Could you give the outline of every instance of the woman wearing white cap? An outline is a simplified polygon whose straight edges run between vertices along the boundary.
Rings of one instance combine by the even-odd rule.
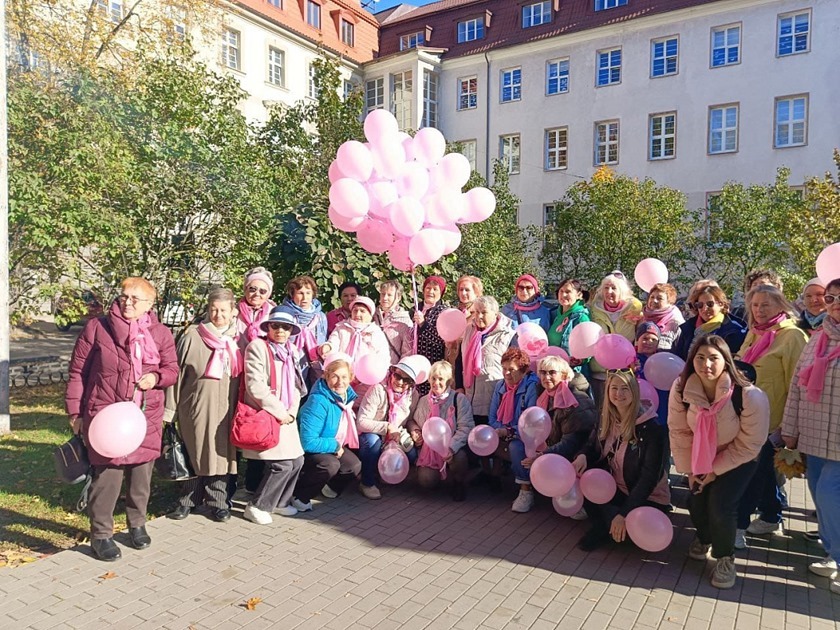
[[[260,324],[267,318],[269,313],[275,305],[270,299],[273,289],[273,278],[271,273],[263,267],[256,267],[246,272],[244,279],[244,295],[237,305],[238,309],[237,326],[241,347],[243,348],[257,337],[265,337],[265,333],[260,328]]]
[[[827,314],[825,298],[826,289],[824,283],[818,278],[813,278],[807,282],[802,291],[801,300],[804,307],[801,312],[801,316],[797,323],[800,328],[810,335],[812,335],[822,328],[823,321]]]

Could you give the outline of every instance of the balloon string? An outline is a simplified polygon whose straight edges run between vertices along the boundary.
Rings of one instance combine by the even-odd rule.
[[[419,307],[414,265],[412,265],[411,270],[412,290],[415,312],[419,312]],[[417,354],[418,344],[418,326],[415,322],[413,329],[413,354]]]

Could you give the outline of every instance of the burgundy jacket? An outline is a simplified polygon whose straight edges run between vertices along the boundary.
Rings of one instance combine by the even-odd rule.
[[[92,418],[102,409],[112,403],[132,400],[135,385],[129,352],[127,332],[122,339],[111,324],[112,314],[88,321],[76,342],[69,368],[69,378],[65,399],[67,415],[83,417],[83,433],[86,438]],[[173,336],[167,327],[159,323],[154,313],[150,313],[153,322],[150,331],[160,353],[160,365],[143,365],[143,374],[154,373],[158,378],[154,388],[145,392],[146,436],[138,449],[126,456],[112,459],[102,456],[89,447],[89,459],[93,466],[113,466],[143,464],[160,456],[164,407],[164,389],[176,383],[179,371]]]

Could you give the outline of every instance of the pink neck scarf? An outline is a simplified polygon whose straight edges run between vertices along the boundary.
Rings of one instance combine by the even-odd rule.
[[[827,330],[834,327],[832,320],[827,317],[824,321],[824,328],[816,342],[813,363],[801,369],[799,376],[799,386],[806,388],[808,402],[819,403],[823,391],[828,367],[832,362],[840,357],[840,344],[832,352],[827,354],[829,339]]]
[[[291,406],[293,398],[292,394],[295,386],[296,372],[294,350],[292,345],[289,340],[284,344],[278,344],[267,340],[268,346],[272,360],[277,360],[280,364],[278,390],[276,394],[281,402],[288,410]]]
[[[260,323],[266,319],[272,307],[267,300],[256,312],[243,298],[238,304],[239,319],[246,326],[245,333],[247,341],[250,342],[261,336]]]
[[[431,448],[424,444],[421,448],[417,461],[417,466],[423,466],[438,470],[443,481],[447,478],[446,462],[443,456],[436,452]],[[454,402],[448,409],[445,421],[453,433],[455,432],[454,406]],[[434,403],[430,394],[430,413],[429,418],[434,417],[440,417],[439,412],[439,404]],[[442,395],[442,400],[448,396],[449,389],[446,394]]]
[[[346,446],[350,448],[359,448],[358,432],[356,426],[355,415],[352,408],[352,404],[347,404],[339,402],[338,403],[342,410],[338,430],[336,434],[336,439],[341,446]]]
[[[430,392],[428,401],[430,409],[429,417],[440,417],[440,407],[449,397],[451,389],[447,389],[443,394],[436,395]]]
[[[156,344],[150,332],[152,321],[148,312],[139,318],[129,321],[129,346],[135,382],[139,381],[143,374],[143,365],[155,366],[160,364],[161,358]],[[136,404],[141,405],[143,397],[143,392],[135,390],[133,399]]]
[[[759,336],[759,339],[751,346],[747,350],[742,358],[744,362],[753,365],[768,352],[772,344],[779,329],[775,327],[787,318],[787,313],[779,313],[778,315],[764,324],[754,325],[750,331]]]
[[[537,400],[537,405],[549,412],[549,400],[551,400],[551,409],[566,409],[572,407],[577,407],[579,403],[570,389],[566,381],[561,381],[559,386],[556,387],[552,395],[548,390],[544,390]]]
[[[410,401],[410,388],[399,394],[395,393],[391,388],[390,384],[385,386],[388,403],[388,423],[393,430],[397,430],[400,426],[397,420],[397,416],[398,406],[402,405],[406,399],[407,394]]]
[[[498,326],[499,320],[498,318],[490,328],[483,330],[475,329],[469,341],[463,358],[464,364],[464,385],[467,389],[473,387],[476,378],[481,372],[483,360],[482,349],[482,344],[486,335],[490,334]]]
[[[713,404],[707,409],[700,409],[697,415],[697,419],[692,443],[691,468],[694,475],[706,474],[712,472],[714,459],[717,453],[717,414],[732,397],[734,388],[729,389],[728,393]]]
[[[609,306],[605,300],[602,304],[604,310],[611,313],[616,313],[622,310],[626,305],[625,301],[620,302],[615,306]]]
[[[646,307],[644,309],[644,315],[643,317],[644,321],[649,321],[657,325],[663,332],[674,318],[674,305],[667,308],[660,310],[653,310]]]
[[[351,337],[346,352],[355,362],[357,355],[362,348],[362,335],[372,323],[363,323],[348,319],[345,321],[349,324],[351,332]]]
[[[204,323],[200,323],[197,328],[199,336],[204,343],[212,352],[203,376],[209,379],[220,380],[226,370],[234,379],[242,373],[243,364],[241,352],[234,338],[227,336],[217,337]]]
[[[497,419],[505,425],[509,425],[513,421],[515,402],[515,396],[519,383],[515,385],[511,386],[505,383],[505,390],[502,396],[500,404],[497,413]]]
[[[310,361],[315,361],[317,358],[318,345],[314,330],[316,329],[319,319],[317,315],[312,317],[306,325],[301,327],[301,333],[298,334],[294,342],[295,347],[306,355]]]

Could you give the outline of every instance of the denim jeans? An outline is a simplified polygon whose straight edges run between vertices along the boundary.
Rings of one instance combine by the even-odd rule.
[[[823,546],[830,557],[840,564],[840,461],[825,459],[808,454],[806,475],[808,484],[816,509],[820,535]]]
[[[378,469],[378,462],[383,446],[383,437],[374,433],[363,433],[359,435],[359,458],[362,464],[361,477],[361,483],[366,486],[372,486],[376,485]],[[417,457],[417,449],[413,448],[406,454],[411,465],[415,464]]]
[[[772,442],[768,439],[760,451],[757,468],[744,494],[738,509],[738,529],[747,529],[753,512],[757,509],[761,520],[771,523],[780,523],[782,519],[782,495],[776,481],[776,473],[773,460],[775,452]]]
[[[515,480],[517,484],[530,484],[530,469],[526,468],[522,466],[522,461],[526,456],[524,443],[519,439],[512,439],[509,444],[509,452],[511,464],[511,468],[515,476]]]

